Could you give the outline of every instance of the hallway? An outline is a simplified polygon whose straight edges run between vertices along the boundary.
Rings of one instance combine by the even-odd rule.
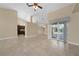
[[[64,42],[58,42],[54,40],[51,40],[47,39],[47,36],[43,34],[41,35],[39,35],[35,37],[29,38],[24,38],[24,36],[19,36],[18,39],[11,39],[1,40],[0,43],[0,55],[7,56],[5,55],[16,56],[14,55],[19,56],[61,56],[70,55],[68,56],[77,55],[75,56],[79,55],[79,51],[78,53],[79,47],[72,45],[68,44],[70,45],[66,44],[62,43]]]

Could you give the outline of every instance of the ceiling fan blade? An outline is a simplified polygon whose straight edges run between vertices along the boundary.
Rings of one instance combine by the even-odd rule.
[[[33,6],[34,5],[30,5],[27,3],[25,4],[29,7]]]
[[[34,5],[28,5],[30,7]]]
[[[33,3],[33,5],[37,6],[38,4],[37,3]]]
[[[42,7],[38,5],[39,8],[42,9]]]

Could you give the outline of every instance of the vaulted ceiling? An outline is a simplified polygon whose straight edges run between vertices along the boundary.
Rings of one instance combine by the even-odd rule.
[[[44,19],[45,16],[46,18],[46,14],[51,11],[54,11],[65,6],[71,5],[68,3],[39,3],[39,5],[40,5],[44,8],[41,10],[42,9],[38,9],[35,13],[33,9],[33,8],[27,6],[26,3],[0,3],[0,7],[2,8],[6,8],[14,10],[16,10],[18,14],[18,17],[23,19],[27,21],[28,21],[29,17],[32,15],[38,15],[36,16],[40,17],[40,15],[45,15],[41,18]],[[42,19],[42,22],[45,22],[46,20],[43,21]],[[38,21],[41,22],[41,19]],[[30,4],[32,4],[31,2]]]

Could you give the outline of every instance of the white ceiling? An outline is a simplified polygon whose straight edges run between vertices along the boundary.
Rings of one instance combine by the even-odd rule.
[[[18,14],[18,18],[19,17],[25,20],[29,20],[28,19],[30,16],[35,14],[39,16],[39,15],[44,14],[44,17],[48,12],[53,11],[54,11],[65,6],[71,5],[67,3],[39,3],[39,5],[40,5],[44,8],[42,10],[40,9],[37,10],[37,12],[33,12],[35,11],[30,7],[27,6],[26,3],[0,3],[0,7],[4,8],[13,9],[11,10],[16,10]],[[41,20],[40,19],[40,21],[41,21]],[[45,21],[44,20],[44,22],[45,22]]]

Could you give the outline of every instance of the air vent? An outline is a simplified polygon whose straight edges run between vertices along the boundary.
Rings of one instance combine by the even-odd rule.
[[[77,5],[76,3],[72,13],[74,13],[79,12],[79,3],[77,3]]]

